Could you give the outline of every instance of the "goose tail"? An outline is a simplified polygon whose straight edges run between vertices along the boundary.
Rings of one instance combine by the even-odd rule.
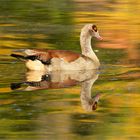
[[[26,60],[27,58],[25,56],[17,54],[11,54],[11,56],[17,58],[17,59]]]

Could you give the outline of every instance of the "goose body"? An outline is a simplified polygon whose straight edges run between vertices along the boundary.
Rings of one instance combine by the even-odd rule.
[[[31,49],[27,49],[15,50],[16,54],[11,54],[11,56],[25,60],[26,67],[30,70],[53,71],[62,70],[83,70],[98,69],[99,65],[100,65],[99,61],[97,57],[93,51],[91,45],[91,40],[92,36],[97,37],[95,38],[101,39],[101,37],[100,37],[96,26],[92,24],[87,24],[82,28],[80,38],[80,42],[82,53],[82,54],[70,51],[64,50],[45,50]]]
[[[55,50],[51,51],[49,50],[46,52],[51,52],[49,53],[54,55],[57,52],[58,55],[55,56],[50,58],[50,64],[46,65],[45,65],[39,60],[33,60],[35,61],[30,60],[26,61],[26,67],[31,70],[45,70],[49,71],[64,70],[81,70],[90,69],[94,69],[94,61],[93,61],[89,58],[83,55],[80,55],[80,54],[69,51],[63,51]]]

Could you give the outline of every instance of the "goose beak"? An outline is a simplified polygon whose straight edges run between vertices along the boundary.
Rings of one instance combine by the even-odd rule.
[[[100,36],[98,31],[97,32],[96,31],[94,35],[98,40],[102,40],[104,39]]]
[[[101,37],[96,38],[99,40],[103,40],[103,38]]]

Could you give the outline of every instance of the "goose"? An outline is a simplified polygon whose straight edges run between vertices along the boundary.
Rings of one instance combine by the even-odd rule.
[[[100,65],[99,59],[98,59],[96,55],[92,49],[91,42],[92,37],[94,37],[100,40],[102,40],[102,37],[100,36],[96,25],[92,24],[86,24],[81,30],[80,38],[80,42],[82,54],[71,51],[65,50],[53,50],[33,49],[24,49],[14,50],[14,53],[11,54],[11,56],[25,61],[25,66],[26,64],[27,69],[31,70],[48,71],[67,70],[85,70],[98,69]]]

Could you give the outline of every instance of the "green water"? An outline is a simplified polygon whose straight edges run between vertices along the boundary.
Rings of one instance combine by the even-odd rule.
[[[123,140],[140,139],[140,62],[139,48],[140,44],[140,16],[140,4],[139,0],[106,0],[102,1],[90,0],[26,0],[1,0],[0,3],[0,139],[5,140],[33,140],[31,139],[40,140],[91,140],[95,139],[100,140]],[[44,89],[40,86],[37,91],[35,88],[29,91],[31,85],[24,83],[21,88],[14,90],[10,90],[11,83],[18,83],[27,81],[28,78],[37,78],[37,74],[28,73],[25,67],[21,62],[14,59],[9,56],[13,49],[30,48],[37,48],[60,49],[71,50],[76,52],[80,52],[79,38],[80,30],[86,23],[93,23],[97,25],[101,36],[105,39],[102,41],[92,40],[92,45],[101,63],[101,70],[97,71],[92,75],[83,72],[78,78],[79,80],[82,76],[85,81],[86,74],[90,77],[91,81],[84,82],[76,79],[73,84],[63,85],[63,83],[52,84],[49,80],[45,83]],[[83,87],[86,82],[95,82],[89,92],[89,99],[97,94],[101,94],[96,111],[92,111],[84,106],[84,102],[81,98],[81,91],[84,91]],[[56,77],[50,74],[51,80],[53,76],[59,81],[58,77],[61,79],[65,76],[58,73]],[[73,73],[65,75],[73,76]],[[89,102],[87,102],[90,108]]]

